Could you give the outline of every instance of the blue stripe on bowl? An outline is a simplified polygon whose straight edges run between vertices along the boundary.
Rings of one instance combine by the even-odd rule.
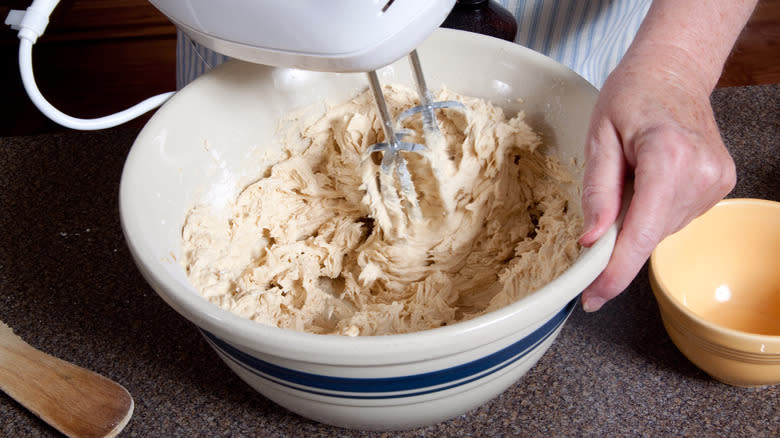
[[[338,377],[308,373],[286,368],[260,359],[244,352],[205,330],[200,330],[212,346],[232,361],[246,370],[262,378],[287,387],[313,394],[352,399],[373,399],[411,397],[449,389],[469,383],[496,372],[516,362],[528,354],[553,334],[565,321],[575,307],[577,299],[575,298],[543,325],[524,338],[494,353],[467,363],[441,370],[412,375],[383,378],[360,378]]]

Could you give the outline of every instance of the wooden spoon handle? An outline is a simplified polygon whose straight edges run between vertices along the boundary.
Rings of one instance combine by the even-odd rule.
[[[40,418],[68,437],[114,437],[122,430],[131,417],[134,407],[133,399],[124,387],[103,376],[37,350],[15,335],[10,327],[0,321],[0,389],[16,400]]]

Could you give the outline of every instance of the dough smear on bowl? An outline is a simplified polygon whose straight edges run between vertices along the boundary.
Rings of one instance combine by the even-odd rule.
[[[407,207],[378,198],[377,184],[388,183],[380,174],[377,157],[366,157],[366,149],[384,138],[370,92],[364,92],[344,103],[329,108],[314,124],[299,121],[294,140],[286,142],[283,157],[238,195],[225,214],[205,205],[194,206],[183,225],[183,262],[192,285],[209,301],[239,315],[264,324],[320,334],[373,335],[405,333],[434,328],[463,321],[510,304],[548,283],[571,265],[581,250],[576,242],[582,228],[581,214],[569,207],[571,176],[557,160],[543,154],[541,138],[525,123],[523,113],[508,119],[502,109],[478,98],[466,97],[442,88],[436,100],[459,100],[467,111],[448,109],[437,112],[444,140],[423,154],[405,153],[419,199],[421,215],[410,215]],[[414,90],[401,86],[384,87],[391,114],[418,104]],[[416,132],[403,140],[421,142],[419,120],[407,124]]]

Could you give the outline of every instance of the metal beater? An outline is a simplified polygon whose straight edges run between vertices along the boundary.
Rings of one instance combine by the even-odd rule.
[[[413,49],[408,56],[412,69],[420,101],[420,105],[408,109],[399,114],[397,120],[393,119],[389,112],[376,71],[367,72],[370,87],[376,104],[386,141],[369,147],[368,153],[381,152],[383,156],[380,166],[381,171],[387,174],[395,172],[398,178],[401,191],[401,196],[407,200],[410,215],[419,217],[419,206],[412,176],[408,168],[406,159],[401,155],[401,151],[418,152],[425,150],[428,146],[417,143],[404,142],[403,138],[410,133],[406,130],[399,130],[395,128],[402,121],[420,112],[422,116],[423,135],[428,145],[436,145],[441,134],[436,116],[435,110],[444,108],[465,109],[462,103],[455,101],[442,101],[434,102],[426,83],[417,51]],[[388,187],[381,187],[381,192],[395,198]]]

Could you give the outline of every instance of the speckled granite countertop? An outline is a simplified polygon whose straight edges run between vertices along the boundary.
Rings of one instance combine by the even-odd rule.
[[[401,433],[384,434],[349,431],[316,424],[276,406],[241,382],[217,357],[194,327],[160,300],[136,270],[124,242],[118,218],[117,193],[124,158],[138,130],[121,128],[98,132],[74,132],[48,136],[0,138],[0,318],[31,344],[49,353],[108,376],[125,386],[135,398],[135,413],[121,436],[165,437],[184,436],[586,436],[696,436],[763,437],[780,435],[780,386],[756,389],[735,388],[716,382],[692,365],[672,344],[664,330],[644,270],[627,291],[595,315],[576,310],[553,346],[529,373],[506,392],[480,408],[442,424]],[[780,200],[780,85],[719,89],[712,95],[722,134],[737,163],[739,182],[730,197],[755,197]],[[57,436],[55,431],[0,392],[0,437]]]

